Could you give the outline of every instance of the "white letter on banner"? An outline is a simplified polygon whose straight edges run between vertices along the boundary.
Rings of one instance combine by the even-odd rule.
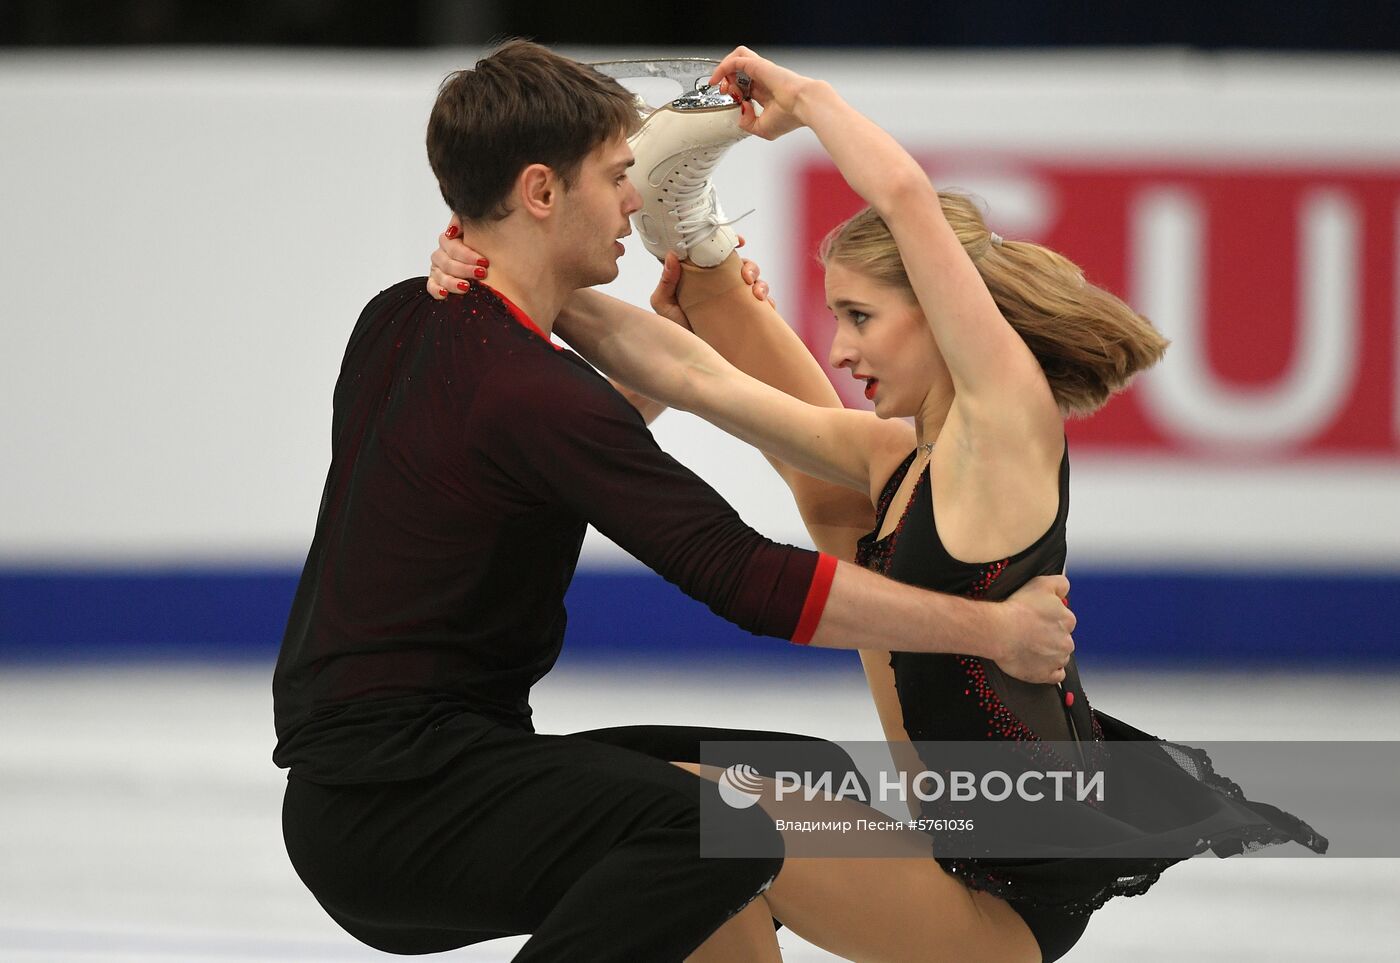
[[[983,775],[980,786],[982,796],[991,801],[1002,801],[1008,798],[1012,791],[1011,779],[1005,772],[992,771]],[[989,783],[994,778],[999,779],[1004,787],[1000,793],[995,795],[989,790]]]
[[[949,799],[953,801],[966,801],[976,798],[975,776],[972,772],[964,771],[955,771],[950,774],[950,789]]]
[[[1101,802],[1104,797],[1105,785],[1104,781],[1105,773],[1101,770],[1095,773],[1086,783],[1084,778],[1086,774],[1082,771],[1076,772],[1077,782],[1077,801],[1081,802],[1091,798]]]
[[[1028,792],[1025,785],[1029,778],[1034,778],[1038,780],[1044,779],[1041,773],[1033,771],[1025,771],[1018,777],[1016,786],[1018,797],[1028,801],[1039,801],[1044,798],[1044,794],[1040,791],[1033,794]]]
[[[858,774],[853,771],[847,771],[836,794],[837,800],[855,799],[862,802],[866,802]]]
[[[830,799],[832,795],[832,787],[833,777],[830,771],[822,773],[816,780],[809,783],[804,795],[804,801],[811,801],[817,798],[819,793],[822,799]]]
[[[1291,366],[1278,385],[1261,390],[1224,387],[1209,369],[1203,313],[1203,215],[1199,202],[1180,189],[1159,189],[1145,192],[1133,208],[1131,224],[1133,303],[1173,341],[1169,362],[1143,374],[1142,398],[1156,420],[1175,433],[1195,441],[1237,446],[1280,447],[1305,441],[1333,422],[1353,383],[1357,363],[1358,213],[1341,192],[1318,190],[1306,195],[1301,206],[1297,270],[1299,290],[1298,335]]]
[[[802,779],[798,773],[789,771],[778,771],[775,775],[775,800],[783,800],[787,793],[795,791],[802,786]]]
[[[916,776],[913,783],[914,794],[922,801],[932,801],[940,799],[945,790],[945,783],[940,773],[929,771],[923,771]],[[931,781],[934,787],[927,795],[920,787],[926,781]]]
[[[893,774],[886,770],[881,770],[878,791],[878,799],[884,801],[891,798],[891,793],[897,791],[898,795],[894,797],[897,801],[903,802],[907,801],[907,773],[900,771]]]

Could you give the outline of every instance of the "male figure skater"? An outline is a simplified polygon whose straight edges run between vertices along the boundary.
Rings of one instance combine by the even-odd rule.
[[[369,301],[350,338],[334,397],[333,453],[317,524],[274,676],[278,766],[290,768],[283,832],[293,866],[330,915],[361,941],[398,954],[435,952],[510,934],[533,933],[517,960],[683,960],[778,875],[781,859],[699,859],[699,796],[715,787],[659,758],[589,738],[533,733],[529,688],[550,670],[563,642],[565,594],[589,523],[718,614],[759,634],[824,646],[964,652],[988,657],[1032,681],[1057,681],[1072,648],[1064,579],[1047,579],[996,606],[923,592],[830,558],[768,541],[745,525],[715,492],[658,448],[635,409],[586,363],[548,340],[554,320],[572,291],[612,280],[638,194],[626,175],[632,156],[624,138],[637,122],[632,99],[617,83],[531,43],[513,42],[444,82],[428,125],[429,157],[445,198],[474,248],[490,259],[492,282],[440,303],[423,292],[421,278],[400,282]],[[773,834],[772,822],[758,808],[734,811],[714,832]]]

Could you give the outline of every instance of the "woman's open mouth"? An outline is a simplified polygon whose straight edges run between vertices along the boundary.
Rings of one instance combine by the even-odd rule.
[[[867,400],[873,400],[878,384],[878,379],[871,378],[867,380],[864,393]]]

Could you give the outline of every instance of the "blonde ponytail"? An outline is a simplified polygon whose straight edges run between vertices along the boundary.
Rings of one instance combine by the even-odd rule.
[[[989,231],[976,205],[964,194],[939,192],[942,211],[981,276],[1003,316],[1020,335],[1039,361],[1060,407],[1068,415],[1089,415],[1104,405],[1113,393],[1126,387],[1136,373],[1158,362],[1169,342],[1147,320],[1114,295],[1086,281],[1080,269],[1064,256],[1032,242],[1005,240]],[[889,227],[869,206],[832,230],[823,241],[817,256],[824,265],[835,262],[859,271],[881,283],[914,293]]]

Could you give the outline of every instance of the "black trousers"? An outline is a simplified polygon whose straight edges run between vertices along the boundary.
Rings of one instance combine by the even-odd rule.
[[[681,961],[768,885],[782,866],[781,858],[700,859],[700,793],[716,793],[715,786],[668,763],[698,761],[700,741],[802,741],[828,756],[837,773],[855,768],[842,749],[818,740],[780,733],[686,727],[636,726],[557,736],[535,734],[479,719],[463,727],[463,749],[446,767],[427,777],[399,782],[328,787],[290,775],[283,808],[284,839],[294,868],[331,917],[357,939],[379,949],[400,954],[434,953],[513,934],[533,934],[515,961]],[[761,807],[738,809],[709,807],[728,823],[707,822],[706,832],[730,834],[764,852],[774,852],[777,834]]]

